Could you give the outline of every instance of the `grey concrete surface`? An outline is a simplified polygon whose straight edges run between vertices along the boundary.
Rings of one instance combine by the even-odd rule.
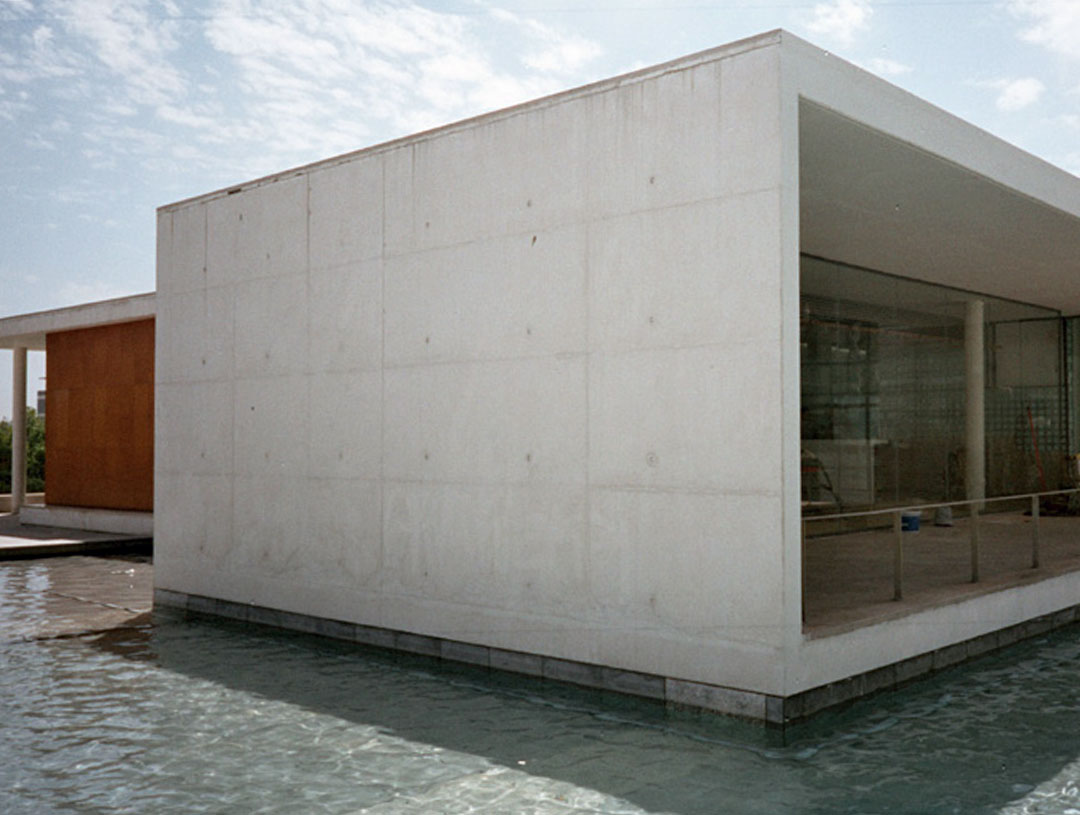
[[[6,560],[64,555],[106,553],[133,552],[149,554],[152,542],[146,537],[35,525],[20,525],[18,516],[10,513],[0,513],[0,560]]]

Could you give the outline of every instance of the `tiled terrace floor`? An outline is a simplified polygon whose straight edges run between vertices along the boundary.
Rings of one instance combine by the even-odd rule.
[[[980,582],[971,583],[970,520],[957,518],[953,527],[936,527],[924,520],[919,532],[903,533],[903,600],[893,601],[894,534],[890,529],[815,537],[812,523],[806,547],[805,630],[809,636],[825,636],[1017,585],[1027,584],[1080,568],[1080,517],[1042,517],[1039,521],[1040,568],[1032,570],[1032,519],[1017,512],[980,516],[979,523]]]

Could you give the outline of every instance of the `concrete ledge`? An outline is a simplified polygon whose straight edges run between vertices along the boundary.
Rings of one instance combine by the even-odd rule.
[[[10,493],[0,494],[0,513],[12,511],[12,497]],[[44,504],[44,493],[26,493],[24,506],[27,504]]]
[[[790,723],[879,692],[898,689],[927,676],[1013,645],[1021,641],[1043,635],[1055,629],[1074,624],[1080,619],[1080,606],[1074,606],[1052,613],[1038,616],[1025,621],[867,672],[808,690],[782,700],[782,710],[777,723]]]
[[[153,537],[153,513],[132,511],[46,505],[24,505],[19,514],[20,522],[25,525],[48,526],[147,537]]]
[[[490,668],[535,677],[543,677],[543,658],[537,655],[494,648],[489,648]]]
[[[668,678],[665,682],[664,692],[666,701],[679,706],[694,709],[720,711],[743,718],[768,721],[767,697],[763,694]]]
[[[420,655],[441,660],[545,679],[551,681],[666,702],[685,708],[702,709],[738,717],[760,720],[764,718],[765,696],[744,691],[670,679],[655,675],[479,645],[407,632],[379,628],[202,596],[155,587],[154,596],[155,607],[176,609],[193,614],[216,616]]]
[[[861,674],[785,697],[519,652],[400,631],[384,629],[157,588],[154,593],[155,606],[244,621],[492,669],[541,678],[552,681],[657,700],[675,708],[704,710],[780,727],[863,697],[899,688],[928,675],[1004,647],[1080,620],[1080,606],[1074,606]]]
[[[35,559],[79,555],[152,555],[152,538],[124,536],[116,538],[100,537],[89,540],[68,540],[60,541],[27,539],[14,544],[10,543],[10,539],[0,539],[0,561]]]

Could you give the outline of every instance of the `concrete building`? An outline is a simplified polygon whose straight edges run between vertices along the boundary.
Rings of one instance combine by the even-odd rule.
[[[1077,445],[1076,320],[1080,307],[1080,181],[783,31],[770,34],[161,208],[158,217],[154,502],[156,602],[783,722],[1075,618],[1080,595],[1079,561],[915,603],[887,601],[834,626],[806,623],[808,601],[866,577],[867,560],[808,582],[827,548],[809,530],[815,515],[887,508],[896,527],[895,598],[906,572],[941,573],[938,562],[903,561],[900,507],[953,500],[971,531],[973,575],[978,579],[979,511],[992,511],[992,498],[1069,486],[1066,457]],[[60,408],[49,401],[49,433]]]

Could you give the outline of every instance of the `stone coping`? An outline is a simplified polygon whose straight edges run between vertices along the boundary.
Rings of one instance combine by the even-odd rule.
[[[930,674],[1080,620],[1080,606],[1074,606],[819,687],[785,697],[486,646],[336,620],[165,589],[154,588],[154,607],[172,608],[194,614],[220,617],[397,651],[655,700],[675,708],[708,711],[781,727],[872,694],[897,689]]]
[[[20,521],[23,525],[34,526],[48,526],[144,537],[153,537],[153,512],[79,507],[59,505],[24,505],[20,513]]]
[[[38,492],[34,493],[28,492],[25,496],[23,506],[34,504],[43,504],[44,500],[44,492]],[[13,504],[11,493],[4,493],[0,495],[0,513],[4,513],[11,512]]]

